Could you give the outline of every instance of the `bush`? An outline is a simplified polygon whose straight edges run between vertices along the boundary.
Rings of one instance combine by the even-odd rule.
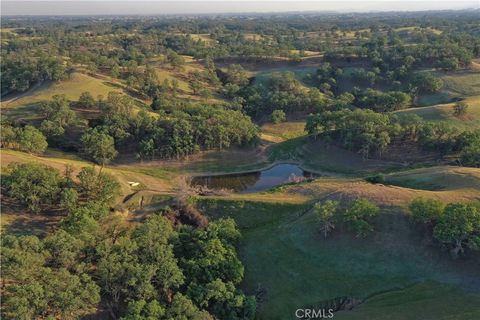
[[[365,178],[366,181],[374,184],[383,183],[385,182],[385,178],[384,174],[378,173],[380,174],[374,174],[376,175],[369,176]]]
[[[78,102],[79,107],[84,108],[90,109],[95,107],[96,106],[96,102],[94,98],[90,92],[83,92],[80,96]]]
[[[454,112],[453,112],[456,117],[462,116],[466,115],[468,109],[468,105],[464,102],[457,102],[453,107]]]
[[[116,179],[112,176],[108,174],[101,172],[97,174],[96,170],[91,167],[84,167],[77,176],[79,181],[78,189],[83,198],[88,201],[92,201],[104,203],[111,203],[120,192],[120,186]]]
[[[271,115],[271,119],[274,124],[279,124],[277,123],[285,122],[286,120],[286,115],[284,111],[282,110],[274,110]]]

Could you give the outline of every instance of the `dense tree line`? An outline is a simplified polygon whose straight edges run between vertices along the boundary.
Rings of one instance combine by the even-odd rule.
[[[348,109],[337,111],[327,111],[311,115],[307,119],[305,130],[315,138],[320,135],[333,141],[348,149],[359,152],[367,158],[374,154],[381,155],[392,143],[402,143],[406,141],[417,143],[424,149],[438,152],[440,155],[459,154],[463,165],[476,167],[480,166],[479,157],[479,131],[460,131],[454,127],[443,122],[436,123],[426,122],[417,116],[407,117],[398,117],[394,115],[378,113],[368,109],[356,109],[352,111]]]
[[[294,14],[277,17],[257,17],[251,20],[238,16],[231,19],[203,17],[182,20],[182,24],[172,17],[137,19],[126,21],[117,20],[76,18],[56,23],[43,18],[6,20],[6,27],[21,27],[10,33],[4,33],[8,41],[2,47],[2,93],[25,90],[36,82],[46,80],[62,80],[66,75],[66,61],[72,64],[84,66],[92,72],[101,72],[126,79],[130,76],[136,78],[132,71],[148,64],[149,59],[161,56],[166,64],[176,68],[183,64],[181,55],[189,55],[199,59],[242,59],[264,61],[282,57],[297,61],[309,50],[324,52],[327,60],[340,61],[347,59],[357,59],[368,61],[374,69],[363,73],[369,82],[374,74],[383,74],[392,81],[400,81],[420,67],[431,66],[446,70],[454,70],[468,65],[472,58],[480,56],[480,42],[475,33],[472,12],[461,12],[454,19],[449,11],[421,15],[417,13],[388,15],[384,17],[369,14],[349,16],[323,14],[319,20],[315,15],[299,16]],[[142,76],[136,81],[143,90],[149,91],[148,78]],[[407,32],[394,30],[410,24],[418,27]],[[199,33],[206,34],[210,40],[206,41],[192,35]],[[354,33],[354,38],[343,39],[347,32]],[[441,32],[432,32],[433,28]],[[312,38],[311,33],[318,34]]]
[[[317,111],[327,104],[327,98],[317,88],[307,88],[300,83],[292,72],[274,72],[271,76],[266,79],[265,83],[258,83],[248,84],[242,87],[238,86],[237,90],[232,94],[235,96],[234,103],[238,103],[238,107],[254,119],[261,119],[266,116],[270,116],[274,110],[281,110],[286,113],[291,114],[306,114]],[[227,82],[226,86],[236,84],[231,82]]]
[[[99,103],[102,114],[99,124],[93,129],[87,132],[82,139],[86,151],[103,133],[105,142],[97,144],[105,147],[113,144],[106,141],[111,137],[114,144],[119,149],[128,146],[133,146],[140,158],[152,159],[157,155],[163,157],[184,157],[201,150],[216,149],[222,149],[234,145],[243,146],[256,143],[258,129],[249,118],[238,111],[225,109],[221,107],[186,105],[180,110],[169,113],[162,113],[158,119],[144,111],[135,114],[133,101],[126,96],[115,94],[110,94],[107,99]],[[112,149],[109,153],[116,153]],[[99,137],[94,140],[90,137]],[[100,151],[98,147],[92,148]]]
[[[243,277],[244,269],[236,254],[235,245],[241,235],[232,219],[204,223],[202,227],[181,223],[173,224],[167,217],[172,209],[151,216],[143,223],[133,226],[123,222],[109,211],[107,206],[118,192],[119,185],[112,177],[89,168],[83,168],[77,175],[78,182],[74,182],[69,167],[63,176],[57,170],[39,165],[14,163],[9,166],[7,179],[1,179],[6,191],[6,195],[34,212],[49,210],[62,210],[65,215],[58,229],[43,239],[32,236],[5,236],[2,240],[2,276],[5,282],[2,315],[7,319],[23,319],[57,317],[73,320],[96,311],[101,302],[116,317],[127,319],[253,319],[255,314],[255,300],[241,292],[237,287]],[[185,210],[180,207],[173,210]]]
[[[112,203],[119,191],[119,184],[110,175],[102,173],[97,174],[93,168],[89,167],[82,168],[76,177],[79,182],[74,182],[72,174],[73,168],[67,166],[63,176],[57,170],[37,164],[27,164],[11,163],[7,169],[7,175],[1,184],[5,189],[5,194],[34,213],[52,209],[69,210],[83,204],[90,202],[105,204]]]
[[[2,73],[1,89],[2,95],[15,91],[22,92],[27,90],[35,83],[47,80],[59,81],[67,79],[68,75],[68,68],[65,62],[61,58],[43,53],[33,53],[22,51],[18,52],[2,55],[1,64],[1,75]]]
[[[389,116],[377,113],[371,110],[365,110],[357,109],[353,111],[346,109],[339,111],[328,111],[310,116],[307,120],[306,127],[306,131],[315,137],[323,133],[336,141],[340,142],[342,146],[350,150],[359,151],[367,158],[372,154],[376,153],[380,154],[385,150],[392,140],[392,134],[395,129]]]
[[[22,127],[15,127],[7,123],[3,123],[1,127],[1,131],[2,133],[0,138],[1,146],[4,148],[9,148],[17,150],[24,151],[29,153],[40,154],[44,152],[48,148],[48,143],[46,138],[42,132],[33,126],[29,125]]]

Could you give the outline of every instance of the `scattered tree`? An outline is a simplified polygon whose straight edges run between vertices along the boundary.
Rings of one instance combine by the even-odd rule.
[[[443,212],[444,208],[443,203],[438,200],[434,199],[424,198],[416,198],[410,203],[409,208],[411,213],[411,217],[414,222],[419,223],[431,225],[433,226],[440,218]]]
[[[116,157],[118,153],[115,149],[114,143],[114,139],[110,136],[95,129],[91,129],[84,134],[81,139],[84,153],[89,157],[96,162],[101,165],[101,171],[103,167]]]
[[[379,213],[379,209],[376,205],[372,203],[367,199],[363,198],[358,199],[353,201],[349,208],[345,211],[343,216],[343,220],[347,225],[347,227],[351,229],[355,232],[357,237],[364,237],[374,230],[371,224],[370,220],[375,217]]]
[[[459,253],[464,253],[465,248],[469,248],[473,250],[480,250],[480,210],[472,204],[453,203],[446,206],[442,216],[440,218],[434,228],[434,237],[452,248],[451,251],[453,258],[457,257]]]
[[[463,116],[467,114],[468,106],[468,104],[462,101],[457,103],[453,106],[453,112],[454,116],[459,117]]]
[[[320,230],[326,239],[328,235],[335,227],[335,223],[336,215],[338,207],[338,202],[329,200],[322,203],[319,202],[314,205],[313,210],[315,217],[319,224]]]

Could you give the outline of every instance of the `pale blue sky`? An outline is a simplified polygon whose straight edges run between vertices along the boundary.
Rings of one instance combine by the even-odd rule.
[[[53,1],[38,1],[13,0],[1,2],[2,15],[81,15],[130,14],[148,15],[163,14],[196,14],[215,13],[272,12],[315,11],[363,12],[370,11],[415,11],[432,10],[478,8],[480,1],[444,1],[426,0],[422,1],[408,0],[399,1],[395,0],[369,1],[354,0],[342,1],[277,1],[270,0],[264,1],[252,1],[248,0],[234,1],[123,1],[114,0],[94,1],[57,0]]]

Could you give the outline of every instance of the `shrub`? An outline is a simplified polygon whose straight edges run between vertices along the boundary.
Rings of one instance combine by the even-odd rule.
[[[464,102],[457,102],[453,107],[454,112],[453,112],[456,117],[462,116],[466,115],[468,108],[468,104],[467,104]]]
[[[279,124],[277,123],[285,122],[286,120],[286,115],[284,111],[282,110],[274,110],[271,115],[271,119],[274,124]]]
[[[374,184],[383,183],[385,182],[385,178],[384,174],[378,173],[380,174],[374,174],[376,175],[369,176],[365,178],[366,181]]]

